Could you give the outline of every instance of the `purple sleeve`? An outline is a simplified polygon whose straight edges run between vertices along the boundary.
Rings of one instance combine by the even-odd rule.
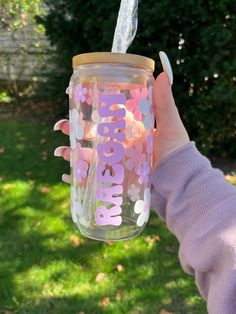
[[[165,220],[168,227],[176,236],[180,243],[179,254],[180,261],[183,268],[187,273],[195,275],[198,288],[203,298],[207,300],[208,312],[211,314],[236,314],[236,190],[233,185],[226,182],[223,174],[220,170],[212,168],[209,160],[200,154],[193,143],[189,143],[174,153],[169,156],[159,164],[158,168],[153,171],[151,176],[152,188],[152,205],[157,211],[161,218]]]

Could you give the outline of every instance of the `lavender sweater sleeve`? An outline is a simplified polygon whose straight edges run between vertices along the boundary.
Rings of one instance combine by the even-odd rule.
[[[153,171],[151,176],[152,188],[152,204],[156,208],[158,213],[166,222],[168,227],[176,236],[180,243],[179,256],[182,267],[187,273],[195,275],[197,286],[203,298],[207,300],[208,313],[213,314],[236,314],[236,189],[230,184],[226,182],[221,171],[213,168],[207,158],[200,154],[193,143],[189,143],[168,157],[160,163],[157,169]]]

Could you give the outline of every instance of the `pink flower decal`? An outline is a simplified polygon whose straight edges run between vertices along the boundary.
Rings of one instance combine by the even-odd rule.
[[[150,168],[148,162],[144,162],[144,164],[140,167],[137,169],[137,174],[139,175],[138,182],[141,184],[145,184],[147,183],[149,178]]]
[[[141,90],[139,89],[134,89],[130,90],[130,92],[131,96],[133,97],[126,102],[126,107],[129,111],[133,112],[134,116],[135,119],[140,121],[141,119],[142,121],[142,113],[140,112],[139,103],[141,99],[145,99],[147,97],[148,93],[148,92],[147,88],[142,88]]]
[[[76,150],[76,157],[77,155],[79,159],[75,160],[73,163],[73,173],[76,178],[78,183],[80,183],[83,179],[87,177],[88,168],[88,164],[89,154],[86,148],[82,148],[80,144],[81,143],[77,143],[75,150]]]
[[[75,103],[81,102],[85,102],[86,100],[86,96],[88,91],[86,87],[84,87],[80,84],[79,84],[75,86],[74,91],[73,99]]]
[[[127,148],[125,152],[126,156],[128,157],[125,163],[126,168],[130,171],[132,171],[134,168],[136,172],[137,170],[144,162],[146,158],[144,153],[143,152],[143,146],[142,142],[136,142],[134,148],[130,147]]]
[[[90,88],[89,88],[86,95],[86,102],[88,105],[92,105],[97,108],[98,106],[98,96],[99,98],[98,90],[93,88],[94,89]]]
[[[88,87],[87,92],[85,96],[85,102],[89,105],[95,107],[93,108],[98,108],[99,103],[98,98],[99,100],[99,95],[101,94],[99,90],[96,86],[94,86],[89,88]]]
[[[82,160],[77,160],[79,161],[75,162],[76,172],[76,177],[78,182],[80,183],[82,180],[82,179],[87,177],[88,165],[88,163],[86,161]]]

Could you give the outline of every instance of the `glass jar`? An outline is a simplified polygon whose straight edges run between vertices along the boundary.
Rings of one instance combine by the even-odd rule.
[[[142,56],[129,54],[102,52],[76,55],[73,59],[73,72],[69,86],[70,111],[69,109],[71,157],[70,163],[71,169],[71,211],[73,220],[77,225],[81,233],[86,237],[98,240],[119,240],[128,239],[139,235],[144,228],[148,220],[150,211],[150,193],[149,176],[151,169],[154,120],[152,99],[154,60]]]

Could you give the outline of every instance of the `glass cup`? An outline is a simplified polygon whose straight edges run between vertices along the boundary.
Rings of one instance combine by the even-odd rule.
[[[71,169],[71,212],[73,220],[77,225],[81,233],[86,237],[98,240],[122,240],[131,238],[140,234],[148,221],[150,210],[150,195],[149,175],[151,170],[154,121],[152,99],[154,60],[139,55],[103,52],[82,54],[73,57],[73,72],[68,89],[70,104],[69,117],[70,121]]]

